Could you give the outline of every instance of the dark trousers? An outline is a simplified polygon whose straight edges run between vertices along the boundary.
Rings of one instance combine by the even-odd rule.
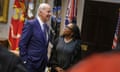
[[[45,72],[45,69],[47,65],[47,63],[43,61],[40,66],[39,64],[39,67],[35,66],[37,65],[30,62],[29,61],[26,65],[28,72]]]

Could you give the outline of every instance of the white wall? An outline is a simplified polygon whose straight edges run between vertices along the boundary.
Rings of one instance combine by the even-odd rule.
[[[8,13],[8,20],[6,24],[4,23],[0,23],[0,38],[6,38],[4,39],[8,38],[9,28],[10,21],[12,13],[12,9],[13,1],[15,0],[9,0],[9,4],[8,8],[9,6]]]
[[[79,26],[80,32],[82,29],[82,22],[83,18],[84,8],[85,0],[78,0],[78,4],[77,8],[78,6],[77,15],[77,25]]]

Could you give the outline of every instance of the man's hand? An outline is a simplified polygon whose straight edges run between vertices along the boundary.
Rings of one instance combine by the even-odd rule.
[[[57,72],[65,72],[62,68],[58,67],[55,68]]]

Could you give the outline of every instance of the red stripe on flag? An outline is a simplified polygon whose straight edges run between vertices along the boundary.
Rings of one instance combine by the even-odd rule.
[[[9,33],[9,37],[10,49],[12,50],[16,50],[18,48],[19,40],[21,35],[24,22],[25,14],[25,9],[24,0],[19,0],[21,1],[17,0],[14,0],[14,9],[13,9],[15,12],[16,13],[12,16],[11,21]]]
[[[120,10],[119,12],[118,21],[115,32],[114,36],[113,41],[112,49],[115,49],[117,47],[118,41],[118,37],[120,34],[119,35],[120,31]]]
[[[68,0],[67,9],[66,14],[66,18],[65,23],[66,25],[71,22],[72,22],[73,18],[76,17],[77,5],[77,0]]]
[[[74,0],[72,0],[71,3],[70,15],[69,16],[69,17],[71,21],[74,15]]]
[[[115,36],[113,40],[113,42],[112,49],[116,48],[118,40],[116,33]]]

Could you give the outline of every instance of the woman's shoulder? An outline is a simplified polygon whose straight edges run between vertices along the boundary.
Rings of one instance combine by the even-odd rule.
[[[76,43],[80,43],[83,42],[79,39],[75,40]]]
[[[56,38],[57,42],[59,40],[61,40],[65,37],[62,36],[60,36]]]

